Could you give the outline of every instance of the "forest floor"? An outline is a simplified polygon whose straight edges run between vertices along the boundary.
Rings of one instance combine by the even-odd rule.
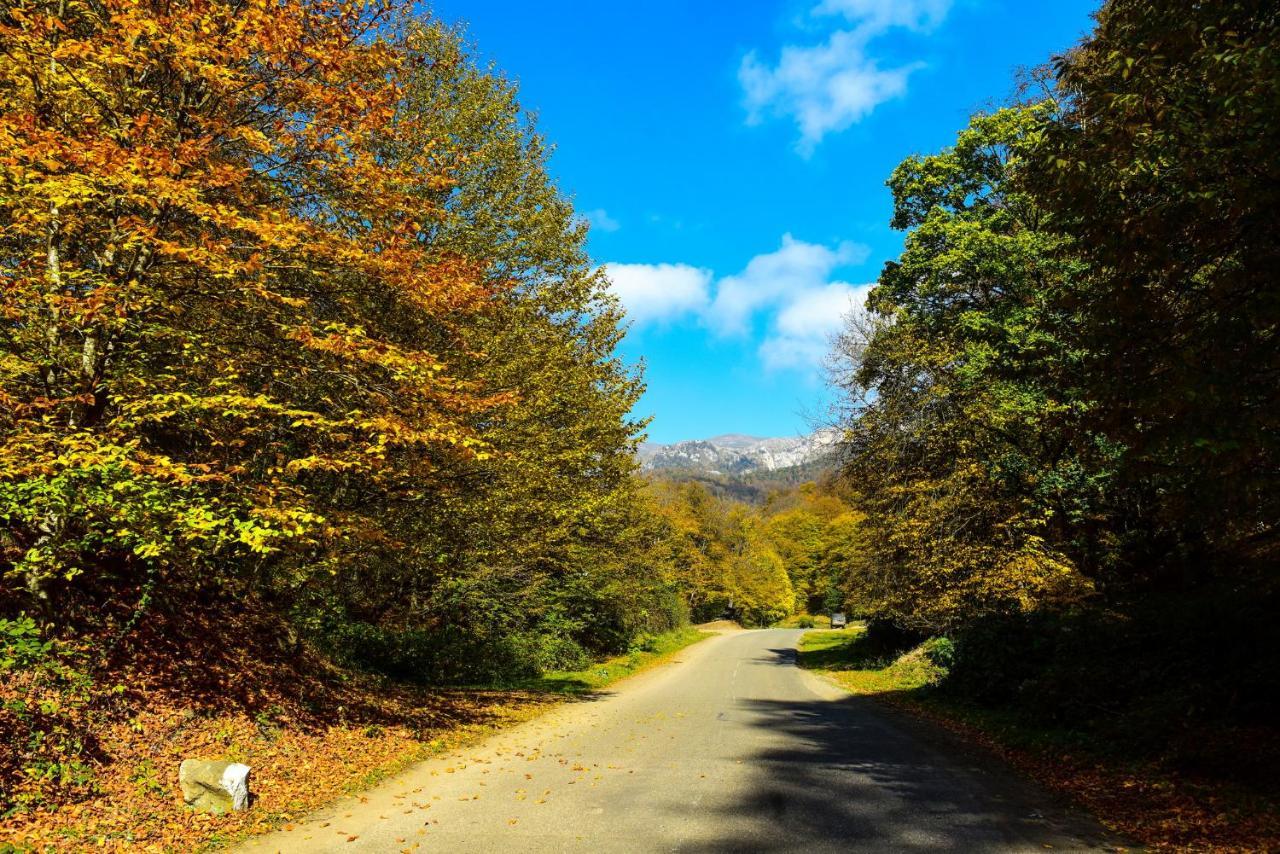
[[[141,628],[132,653],[94,674],[94,698],[81,709],[63,708],[41,726],[83,744],[88,761],[78,766],[74,779],[6,780],[7,789],[18,792],[22,809],[0,818],[0,852],[104,851],[185,852],[215,849],[245,837],[276,829],[344,795],[361,791],[418,761],[471,744],[496,731],[530,719],[566,701],[654,665],[709,635],[690,628],[652,638],[647,649],[599,663],[579,673],[557,673],[511,688],[431,689],[401,684],[341,668],[304,649],[284,656],[269,641],[191,648],[199,632],[188,624],[178,631],[160,621]],[[238,761],[250,765],[254,805],[250,811],[223,816],[195,813],[184,806],[177,785],[177,765],[189,757]],[[0,685],[0,706],[19,699],[22,686]],[[239,637],[262,637],[259,625],[242,625]]]
[[[1075,732],[1049,732],[1021,721],[1015,711],[984,708],[933,690],[945,671],[932,662],[920,647],[901,655],[886,656],[866,645],[863,626],[853,625],[845,631],[811,631],[801,640],[797,664],[819,673],[851,693],[871,697],[936,724],[992,752],[1041,784],[1095,815],[1106,827],[1155,851],[1212,852],[1280,851],[1280,804],[1273,795],[1219,779],[1198,778],[1172,770],[1156,760],[1126,757]]]

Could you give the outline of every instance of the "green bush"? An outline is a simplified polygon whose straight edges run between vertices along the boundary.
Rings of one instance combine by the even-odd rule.
[[[591,656],[572,638],[527,631],[447,626],[430,629],[387,629],[366,623],[352,622],[337,627],[329,639],[330,651],[347,664],[399,679],[427,684],[501,684],[532,677],[551,670],[573,670],[588,666]]]
[[[48,666],[52,659],[53,642],[43,640],[34,619],[22,614],[18,619],[0,618],[0,675],[8,674],[18,670],[27,670],[39,666]]]
[[[638,653],[654,652],[657,649],[659,640],[658,636],[650,633],[642,633],[634,639],[628,651],[633,654]]]
[[[923,655],[934,665],[943,670],[949,671],[955,661],[955,648],[953,642],[948,637],[936,637],[928,640],[921,647]]]
[[[1086,607],[1013,616],[989,616],[955,633],[952,668],[941,689],[950,695],[1012,712],[1031,727],[1064,731],[1130,755],[1162,758],[1199,773],[1266,780],[1280,760],[1280,748],[1270,739],[1244,736],[1274,727],[1275,710],[1280,707],[1280,624],[1274,617],[1280,596],[1260,585],[1204,587],[1195,601],[1172,595],[1151,595],[1108,608]]]
[[[797,624],[799,628],[806,629],[811,629],[815,627],[815,621],[813,617],[809,615],[803,615],[798,619]]]
[[[892,620],[876,618],[867,621],[865,632],[865,644],[868,649],[883,657],[893,658],[925,642],[929,637],[918,630],[907,628]]]

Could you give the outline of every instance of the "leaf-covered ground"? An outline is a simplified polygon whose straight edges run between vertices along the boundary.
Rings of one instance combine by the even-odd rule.
[[[1155,762],[1123,761],[1083,739],[1072,745],[1065,739],[1028,727],[1012,714],[983,709],[927,690],[945,674],[919,647],[899,656],[886,656],[869,646],[860,625],[841,632],[815,631],[803,636],[797,662],[822,674],[853,693],[874,696],[912,714],[925,718],[970,741],[989,749],[1043,785],[1066,796],[1089,811],[1110,828],[1152,850],[1180,852],[1247,852],[1280,850],[1280,806],[1272,796],[1216,781],[1200,780],[1170,771]]]
[[[547,681],[511,689],[431,689],[403,685],[341,669],[305,650],[284,654],[260,621],[245,617],[228,632],[210,625],[177,627],[163,619],[141,628],[125,655],[98,662],[92,700],[80,708],[63,708],[55,723],[83,744],[85,779],[59,782],[18,770],[4,783],[24,806],[0,820],[0,851],[79,851],[83,850],[185,852],[214,848],[239,838],[282,826],[343,794],[361,790],[418,759],[474,741],[497,728],[527,720],[572,695],[607,684],[657,662],[706,635],[690,630],[658,636],[643,650],[599,664],[581,673],[552,674]],[[177,785],[178,764],[187,757],[241,761],[252,767],[251,785],[256,801],[249,812],[219,817],[195,813],[184,807]],[[16,703],[31,686],[19,680],[0,685],[0,704]],[[238,645],[226,642],[227,637],[257,638]]]

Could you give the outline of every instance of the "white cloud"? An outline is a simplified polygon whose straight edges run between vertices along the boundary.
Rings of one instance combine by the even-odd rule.
[[[800,295],[825,285],[834,269],[845,264],[859,263],[866,259],[869,249],[855,244],[844,243],[833,248],[801,241],[786,233],[778,250],[753,257],[741,273],[723,278],[718,284],[715,298],[706,313],[707,324],[722,334],[741,334],[747,331],[753,314],[763,308],[790,304]]]
[[[759,123],[766,115],[791,116],[800,131],[798,150],[807,157],[827,133],[842,131],[869,114],[880,104],[905,94],[910,75],[924,65],[918,61],[885,68],[869,50],[870,42],[896,27],[922,33],[940,24],[951,6],[951,0],[824,0],[810,12],[816,17],[842,16],[851,26],[834,31],[818,45],[784,45],[775,67],[761,61],[754,51],[745,56],[738,72],[750,123]]]
[[[622,302],[630,319],[639,324],[669,320],[685,314],[700,312],[708,305],[712,272],[683,264],[607,264],[605,271],[612,284],[612,289]]]
[[[812,370],[821,364],[830,349],[833,336],[840,330],[844,318],[850,311],[863,306],[872,284],[855,285],[842,282],[833,282],[819,288],[803,292],[782,309],[775,319],[771,329],[758,351],[766,367],[773,370],[788,369]]]
[[[815,376],[846,313],[863,304],[871,284],[853,284],[835,279],[832,274],[842,266],[864,262],[870,253],[866,246],[846,242],[833,246],[803,242],[786,233],[778,249],[752,257],[741,272],[715,279],[711,271],[682,264],[610,264],[605,266],[614,291],[626,306],[629,317],[636,325],[695,317],[715,335],[739,337],[760,329],[759,355],[767,370],[794,370]]]
[[[598,208],[583,213],[582,215],[593,229],[605,232],[616,232],[621,226],[619,222],[608,214],[606,210],[602,208]]]

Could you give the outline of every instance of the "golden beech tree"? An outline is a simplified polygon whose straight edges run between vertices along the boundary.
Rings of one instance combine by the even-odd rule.
[[[430,482],[433,460],[485,453],[471,428],[477,413],[509,401],[452,375],[444,359],[458,322],[487,308],[496,287],[472,261],[432,250],[425,237],[436,212],[404,187],[448,186],[459,160],[444,140],[427,140],[397,108],[413,60],[394,45],[409,8],[405,4],[337,0],[11,0],[0,13],[0,265],[4,293],[0,343],[0,558],[6,581],[44,603],[77,575],[107,564],[152,572],[205,571],[247,554],[269,555],[288,541],[308,545],[328,536],[386,538],[376,518],[359,514],[363,491],[418,491]],[[411,132],[422,144],[391,162],[377,156],[388,136]]]
[[[571,653],[550,666],[572,666],[576,644],[598,652],[625,650],[632,619],[661,610],[637,605],[633,598],[656,583],[650,566],[620,585],[619,572],[632,565],[649,513],[633,482],[634,444],[642,423],[630,414],[642,388],[639,371],[617,357],[623,313],[586,249],[587,227],[548,172],[549,150],[533,118],[522,111],[515,85],[472,56],[462,33],[424,18],[406,26],[402,39],[410,61],[396,128],[381,155],[386,163],[413,156],[434,139],[447,138],[457,153],[450,186],[441,189],[426,181],[404,187],[445,214],[432,220],[430,242],[438,253],[485,259],[484,279],[496,293],[485,312],[462,323],[448,363],[454,374],[515,395],[517,404],[474,413],[469,422],[491,447],[486,456],[440,458],[429,501],[379,496],[379,513],[396,536],[380,544],[357,542],[331,558],[336,574],[312,575],[312,583],[299,591],[295,617],[325,641],[363,652],[379,646],[370,637],[386,638],[392,648],[412,647],[413,655],[395,654],[397,670],[476,682],[494,676],[474,669],[516,659],[549,661],[541,652],[554,648]],[[531,640],[546,634],[574,640],[563,645]]]

